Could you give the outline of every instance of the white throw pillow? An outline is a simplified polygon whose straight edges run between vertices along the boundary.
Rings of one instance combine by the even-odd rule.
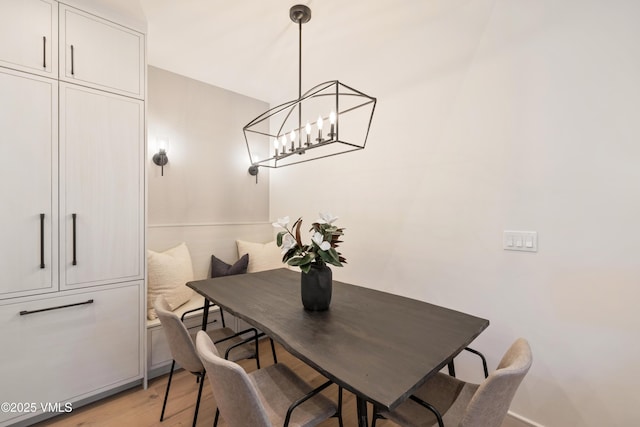
[[[190,300],[194,293],[192,289],[186,286],[186,283],[194,279],[191,257],[188,248],[184,242],[179,245],[163,252],[156,252],[148,250],[147,266],[148,270],[147,309],[147,316],[150,321],[157,318],[153,305],[157,297],[162,295],[173,310]]]
[[[249,260],[247,269],[247,273],[251,273],[287,267],[282,262],[282,258],[281,249],[277,246],[275,241],[264,243],[256,243],[236,240],[239,258],[245,254],[249,254]]]

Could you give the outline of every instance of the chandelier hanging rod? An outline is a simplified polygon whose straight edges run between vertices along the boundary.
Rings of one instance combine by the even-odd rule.
[[[308,22],[311,18],[311,11],[309,7],[305,5],[295,5],[290,10],[290,18],[298,23],[299,31],[299,57],[298,78],[299,84],[298,89],[298,101],[302,98],[302,24]],[[302,106],[300,102],[298,103],[298,129],[301,129],[302,125]],[[293,141],[292,143],[292,149],[293,147]]]

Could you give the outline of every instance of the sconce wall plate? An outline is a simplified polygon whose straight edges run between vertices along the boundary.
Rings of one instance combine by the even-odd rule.
[[[161,176],[163,176],[163,171],[164,167],[168,162],[168,158],[164,149],[160,149],[158,153],[154,154],[152,158],[153,163],[161,167]]]

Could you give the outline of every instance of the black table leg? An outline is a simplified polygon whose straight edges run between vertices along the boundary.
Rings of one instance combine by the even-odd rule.
[[[206,298],[204,300],[204,310],[202,324],[202,330],[206,332],[208,321],[208,317],[210,305],[210,301]]]
[[[454,361],[452,359],[448,364],[448,371],[450,376],[455,377],[456,377]]]
[[[365,399],[357,395],[356,402],[357,409],[358,425],[360,427],[368,427],[367,403]]]

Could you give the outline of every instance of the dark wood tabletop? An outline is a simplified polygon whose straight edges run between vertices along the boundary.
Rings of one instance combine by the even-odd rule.
[[[300,294],[300,273],[285,269],[274,270],[191,282],[187,285],[209,300],[264,332],[293,354],[336,383],[356,394],[359,398],[376,404],[383,408],[392,409],[404,400],[430,376],[439,371],[478,336],[489,324],[488,320],[428,303],[337,281],[333,281],[333,294],[330,309],[321,313],[303,310]]]

